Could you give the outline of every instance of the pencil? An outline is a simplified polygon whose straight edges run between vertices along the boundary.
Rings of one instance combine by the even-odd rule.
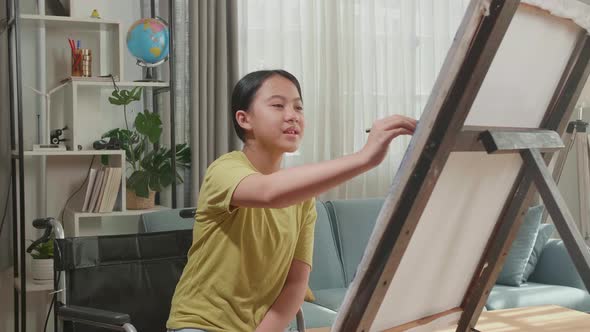
[[[371,128],[368,128],[364,131],[367,133],[369,133],[371,130]],[[418,124],[419,122],[420,121],[415,122]]]

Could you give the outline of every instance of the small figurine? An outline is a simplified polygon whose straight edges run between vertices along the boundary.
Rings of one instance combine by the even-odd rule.
[[[91,14],[91,18],[95,18],[99,19],[101,18],[97,10],[98,9],[94,9]]]

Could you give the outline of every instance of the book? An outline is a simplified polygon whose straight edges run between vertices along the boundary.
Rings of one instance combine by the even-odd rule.
[[[106,199],[104,211],[100,212],[112,212],[114,208],[119,191],[121,182],[122,168],[116,167],[111,170],[112,174],[108,186],[108,194]]]
[[[89,212],[93,212],[95,208],[98,198],[100,190],[100,188],[102,185],[103,180],[104,176],[104,168],[100,168],[97,172],[96,179],[93,187],[91,196],[87,211]]]
[[[93,167],[90,170],[87,183],[86,185],[86,189],[85,196],[83,204],[81,211],[84,212],[88,211],[88,207],[89,205],[93,187],[95,182],[97,171],[97,169]]]
[[[109,177],[111,173],[111,168],[109,167],[105,167],[104,170],[104,174],[102,183],[99,192],[96,205],[94,208],[93,212],[98,213],[96,212],[101,212],[101,209],[106,187],[109,180]]]

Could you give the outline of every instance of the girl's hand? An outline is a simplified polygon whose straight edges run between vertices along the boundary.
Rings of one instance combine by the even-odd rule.
[[[402,135],[412,135],[415,131],[417,123],[415,119],[400,115],[394,115],[375,121],[371,129],[366,144],[359,152],[370,167],[374,167],[380,164],[384,159],[388,151],[388,148],[392,140],[396,137]]]

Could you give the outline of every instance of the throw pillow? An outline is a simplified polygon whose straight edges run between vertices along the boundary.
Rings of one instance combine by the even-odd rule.
[[[497,280],[497,283],[506,285],[519,287],[522,283],[524,272],[535,243],[537,236],[543,209],[543,205],[540,205],[529,208],[527,212],[525,219],[513,243],[505,262],[502,270]]]
[[[316,300],[314,295],[309,287],[309,285],[306,290],[306,294],[305,295],[304,300],[308,302],[315,302],[315,300]]]
[[[526,282],[530,276],[533,272],[538,261],[542,251],[547,242],[555,230],[555,226],[552,224],[540,224],[537,238],[527,264],[525,270],[523,277],[523,282]]]

